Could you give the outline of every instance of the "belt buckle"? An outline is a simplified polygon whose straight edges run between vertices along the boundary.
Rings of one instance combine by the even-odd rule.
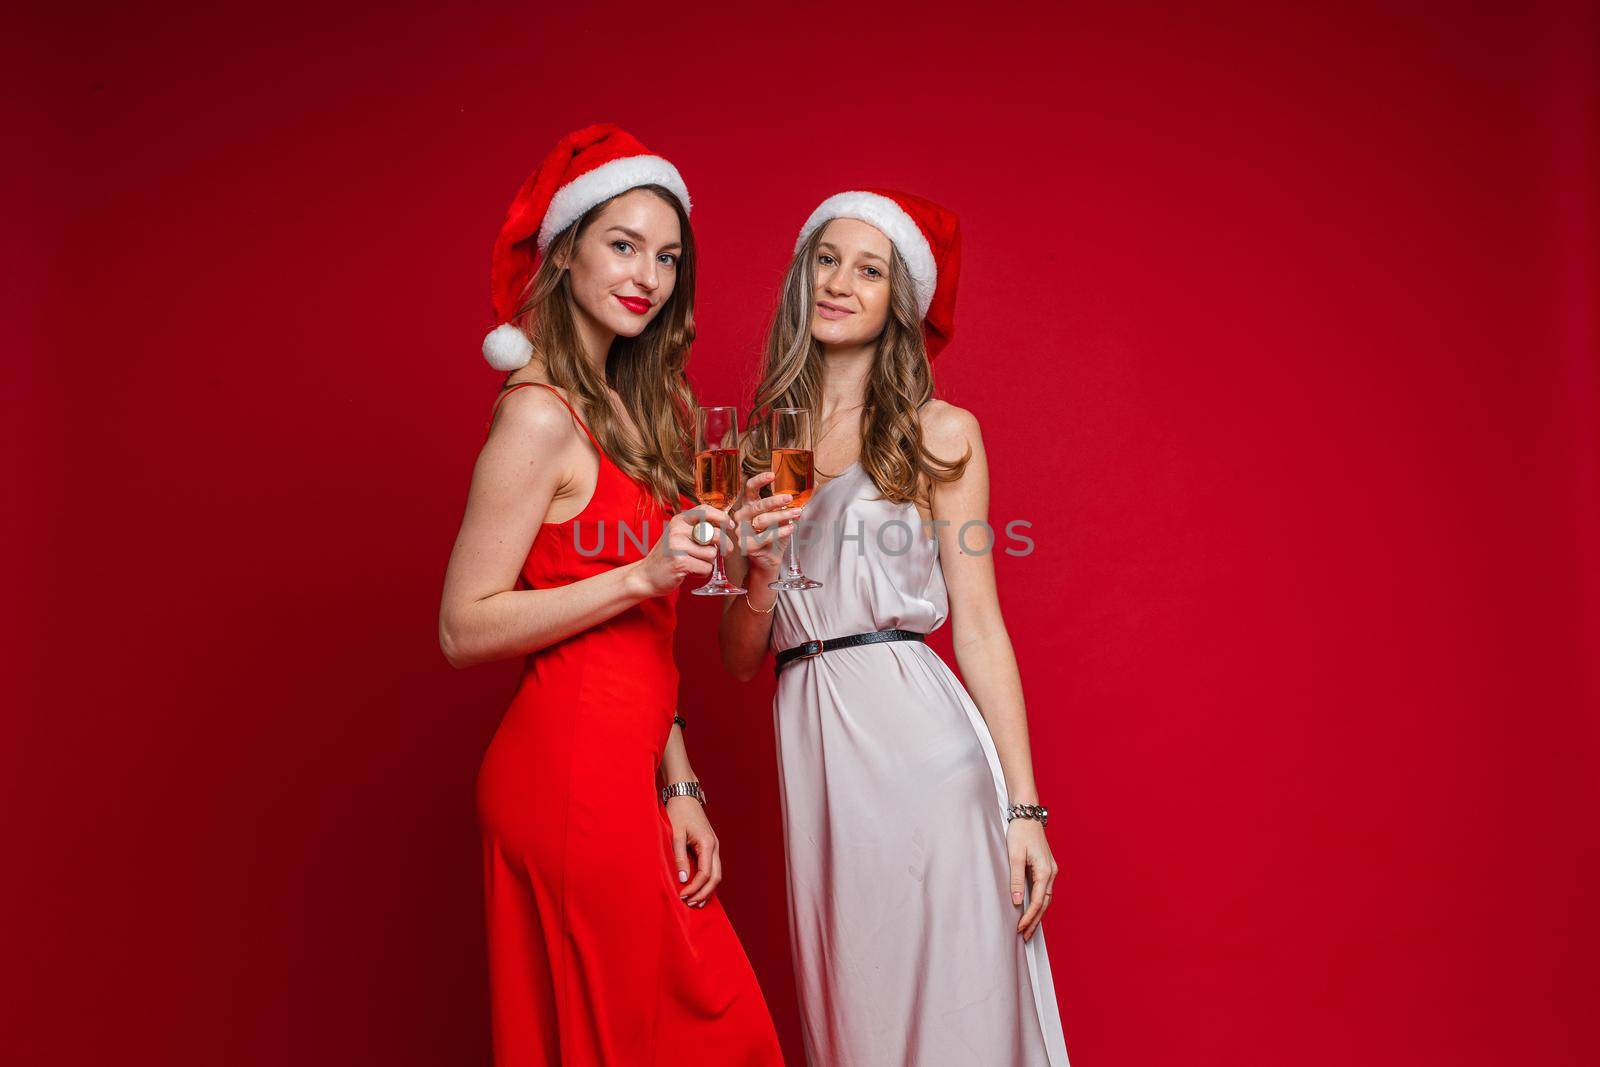
[[[807,659],[812,658],[822,653],[825,649],[825,639],[817,639],[813,642],[807,642],[807,644],[815,643],[816,647],[815,650],[802,653],[797,659]]]

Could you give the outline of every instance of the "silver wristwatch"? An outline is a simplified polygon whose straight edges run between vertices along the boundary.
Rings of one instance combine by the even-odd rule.
[[[664,805],[670,798],[678,796],[689,796],[694,798],[702,804],[706,804],[706,798],[704,790],[699,782],[690,780],[673,783],[661,789],[660,793],[661,801]]]

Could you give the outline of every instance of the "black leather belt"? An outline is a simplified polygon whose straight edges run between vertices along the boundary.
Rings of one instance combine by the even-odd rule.
[[[809,658],[830,650],[896,641],[925,641],[926,633],[897,629],[886,629],[835,638],[811,640],[776,653],[775,675],[779,674],[786,665],[796,660]]]

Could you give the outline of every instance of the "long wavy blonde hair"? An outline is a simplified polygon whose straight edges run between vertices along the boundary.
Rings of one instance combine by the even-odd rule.
[[[637,337],[616,337],[608,350],[603,379],[586,358],[575,322],[576,311],[568,270],[557,263],[569,262],[578,242],[612,198],[597,204],[553,239],[529,283],[521,305],[511,322],[522,329],[543,361],[547,378],[579,401],[584,417],[609,458],[624,472],[648,485],[653,496],[669,511],[676,511],[678,493],[693,494],[693,474],[689,454],[692,440],[694,401],[685,370],[695,331],[693,316],[696,269],[695,242],[687,215],[676,197],[659,185],[637,185],[666,201],[678,216],[682,237],[674,290],[650,325]],[[641,444],[629,438],[607,395],[608,386],[617,392],[644,439]]]
[[[933,381],[912,279],[897,251],[891,247],[889,312],[866,383],[861,419],[863,427],[860,463],[885,499],[895,503],[914,501],[931,508],[932,484],[959,480],[971,458],[971,446],[961,458],[947,463],[926,449],[917,412],[933,395]],[[820,408],[824,368],[823,346],[811,335],[816,257],[825,226],[818,226],[797,251],[786,271],[780,299],[769,329],[761,372],[748,421],[743,467],[746,478],[770,468],[771,445],[767,417],[773,407]]]

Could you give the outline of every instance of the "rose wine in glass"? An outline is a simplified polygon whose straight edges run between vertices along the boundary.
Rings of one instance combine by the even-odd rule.
[[[696,409],[695,472],[695,496],[700,504],[725,511],[737,495],[740,471],[738,418],[736,408],[728,406],[701,406]],[[747,591],[730,583],[725,575],[721,545],[722,532],[719,528],[716,543],[717,549],[713,571],[707,583],[690,591],[694,596],[729,596],[742,594]]]
[[[793,498],[787,507],[802,507],[809,501],[813,488],[813,445],[810,409],[780,407],[772,409],[770,442],[772,470],[775,476],[770,488],[773,493],[791,493]],[[801,591],[820,587],[823,583],[809,578],[801,572],[796,553],[795,535],[791,533],[786,553],[786,568],[779,580],[769,583],[770,588],[788,591]]]

